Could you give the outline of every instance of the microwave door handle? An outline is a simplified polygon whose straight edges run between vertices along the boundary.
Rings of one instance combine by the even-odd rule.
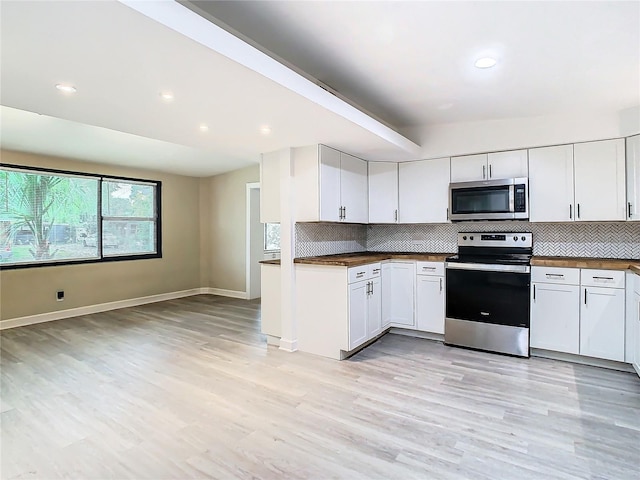
[[[509,188],[509,211],[512,213],[516,212],[515,211],[515,185],[510,185]]]

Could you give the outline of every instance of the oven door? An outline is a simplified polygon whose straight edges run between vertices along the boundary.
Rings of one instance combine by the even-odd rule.
[[[507,326],[529,328],[530,322],[530,267],[523,265],[506,265],[455,263],[446,263],[446,318]]]

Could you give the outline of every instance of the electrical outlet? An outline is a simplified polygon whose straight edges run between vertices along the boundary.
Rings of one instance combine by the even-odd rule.
[[[426,241],[422,240],[412,240],[411,243],[411,245],[419,250],[424,250],[426,247]]]
[[[58,290],[56,296],[57,300],[58,301],[62,301],[64,300],[64,296],[65,294],[63,290],[59,291]]]

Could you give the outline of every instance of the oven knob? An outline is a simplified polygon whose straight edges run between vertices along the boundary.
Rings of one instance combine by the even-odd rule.
[[[516,237],[515,235],[513,238],[514,241],[517,241],[518,239],[517,235]]]
[[[521,238],[522,241],[525,241],[525,237],[523,235]]]
[[[463,236],[463,240],[467,240],[467,236]]]
[[[474,240],[474,237],[472,236],[470,236],[470,240]]]

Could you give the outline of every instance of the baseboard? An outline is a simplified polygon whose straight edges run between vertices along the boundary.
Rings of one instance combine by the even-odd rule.
[[[59,320],[74,317],[147,304],[191,296],[206,293],[200,288],[166,293],[100,304],[63,310],[4,320],[0,321],[0,330]]]
[[[298,350],[297,344],[297,340],[287,340],[283,338],[280,338],[280,349],[289,352],[294,352]]]
[[[542,349],[532,348],[530,350],[530,355],[532,356],[564,361],[586,365],[634,373],[634,368],[632,365],[627,363],[584,356],[546,350]]]
[[[227,297],[243,299],[247,299],[247,292],[241,291],[237,291],[224,289],[214,288],[209,287],[209,288],[205,287],[200,289],[203,293],[207,294],[223,296]]]

